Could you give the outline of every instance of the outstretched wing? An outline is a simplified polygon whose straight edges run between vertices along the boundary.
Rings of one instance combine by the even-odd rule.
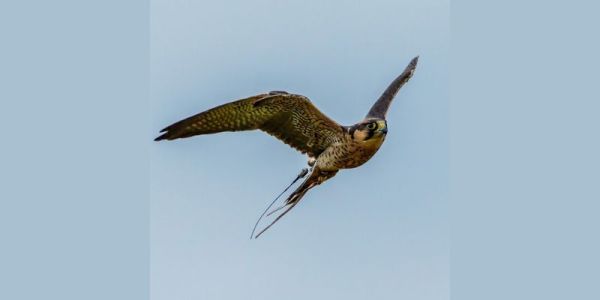
[[[227,131],[239,131],[260,129],[272,135],[298,150],[311,156],[316,157],[327,148],[334,137],[344,134],[342,126],[329,118],[318,110],[307,97],[281,92],[272,92],[267,94],[263,94],[232,102],[216,107],[170,125],[162,130],[163,134],[154,140],[158,141],[163,140],[171,140],[198,135],[215,133]]]
[[[380,97],[372,107],[368,113],[366,119],[373,118],[385,119],[386,114],[392,101],[399,90],[413,75],[418,61],[418,56],[413,58],[402,73],[391,83]]]

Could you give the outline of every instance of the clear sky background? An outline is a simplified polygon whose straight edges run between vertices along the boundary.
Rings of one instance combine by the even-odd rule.
[[[397,96],[388,115],[389,132],[385,143],[376,155],[360,168],[342,171],[326,183],[310,191],[295,209],[258,240],[248,240],[254,223],[264,208],[296,175],[306,164],[306,157],[279,141],[261,132],[227,133],[153,144],[151,151],[151,294],[154,300],[209,299],[449,299],[448,175],[448,80],[449,2],[444,0],[367,1],[193,1],[153,0],[151,10],[151,91],[152,127],[156,132],[173,122],[223,103],[270,90],[283,90],[308,96],[320,110],[341,124],[350,125],[360,121],[388,84],[401,72],[413,56],[421,55],[415,75]]]

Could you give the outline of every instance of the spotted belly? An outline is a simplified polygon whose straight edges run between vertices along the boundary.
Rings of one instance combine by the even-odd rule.
[[[376,153],[383,142],[383,138],[379,141],[373,141],[369,143],[363,142],[359,142],[347,141],[335,143],[325,150],[318,158],[316,164],[321,170],[328,171],[335,171],[341,169],[355,168],[365,163]]]

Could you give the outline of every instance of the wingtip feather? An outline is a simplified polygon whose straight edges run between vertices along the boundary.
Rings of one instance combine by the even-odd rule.
[[[170,132],[165,132],[164,130],[160,132],[164,132],[164,133],[154,139],[154,141],[169,140],[171,139],[170,134]]]
[[[406,69],[409,70],[413,70],[413,71],[415,70],[419,59],[419,55],[418,55],[412,59]]]

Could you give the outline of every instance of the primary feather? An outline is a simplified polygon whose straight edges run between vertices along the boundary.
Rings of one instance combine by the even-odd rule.
[[[156,138],[155,141],[170,140],[198,135],[209,134],[227,131],[238,131],[259,129],[266,132],[298,150],[313,157],[317,156],[327,148],[335,135],[343,134],[343,127],[320,112],[305,96],[277,92],[267,93],[232,102],[210,109],[170,125],[162,130],[163,134]]]

